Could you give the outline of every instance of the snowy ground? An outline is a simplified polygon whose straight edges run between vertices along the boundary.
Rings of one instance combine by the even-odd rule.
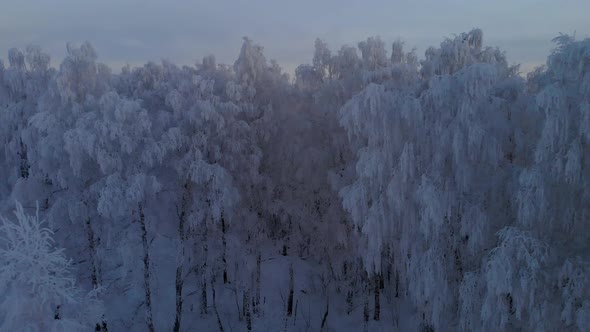
[[[316,280],[313,267],[308,262],[297,259],[294,262],[295,279],[294,310],[292,317],[286,317],[286,313],[289,277],[289,265],[291,258],[279,256],[263,258],[262,269],[261,311],[259,315],[252,314],[252,331],[320,331],[321,324],[326,306],[326,297],[319,296],[321,284]],[[370,320],[366,329],[363,320],[363,309],[362,300],[357,300],[358,304],[350,315],[346,315],[346,305],[345,296],[332,293],[330,297],[330,305],[328,317],[323,331],[416,331],[419,327],[410,306],[385,294],[381,298],[381,321],[376,321]],[[224,285],[218,282],[216,290],[218,311],[225,331],[247,331],[246,321],[238,316],[241,309],[241,295],[236,296],[232,284]],[[196,306],[185,317],[184,331],[219,331],[216,317],[211,307],[208,315],[204,316],[200,315]],[[173,312],[168,317],[164,314],[157,315],[157,330],[166,330],[170,328],[173,320]],[[155,311],[162,313],[166,312],[163,306]],[[213,304],[210,292],[208,302]],[[166,307],[174,308],[173,302]],[[372,298],[369,307],[373,307]],[[171,288],[168,293],[174,294]]]

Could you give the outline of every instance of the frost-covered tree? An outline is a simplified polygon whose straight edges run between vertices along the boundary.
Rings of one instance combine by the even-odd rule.
[[[395,273],[404,277],[395,286],[404,288],[409,298],[424,311],[424,323],[438,328],[449,328],[449,317],[458,317],[459,289],[466,272],[478,269],[483,256],[494,244],[494,233],[514,218],[510,197],[514,191],[515,163],[525,164],[527,154],[514,147],[522,142],[526,105],[523,82],[496,49],[481,47],[481,31],[474,30],[441,44],[441,49],[429,49],[420,76],[414,64],[406,64],[394,59],[390,77],[379,84],[371,84],[342,108],[340,121],[347,130],[351,144],[357,155],[356,169],[357,179],[340,191],[344,206],[351,214],[353,220],[367,237],[365,264],[370,272],[381,273],[383,252],[392,255]],[[403,58],[399,45],[394,45],[395,58]]]
[[[378,37],[371,37],[364,41],[361,42],[357,45],[361,52],[364,65],[368,70],[375,70],[381,67],[385,67],[388,62],[384,42]]]
[[[1,68],[0,93],[0,136],[3,141],[0,159],[1,166],[5,175],[3,185],[13,186],[18,179],[28,178],[30,174],[31,163],[29,155],[29,148],[27,143],[26,132],[29,120],[38,110],[37,106],[42,95],[46,90],[50,79],[54,70],[49,68],[49,56],[41,51],[38,47],[29,46],[24,53],[16,49],[10,49],[9,54],[9,68]]]
[[[146,303],[146,321],[151,326],[151,303],[150,250],[149,241],[152,236],[150,230],[151,221],[144,211],[161,187],[155,176],[150,174],[155,164],[162,163],[163,153],[151,136],[151,121],[146,110],[142,109],[138,102],[123,99],[113,92],[108,92],[99,99],[98,111],[83,113],[77,121],[75,128],[69,130],[64,134],[65,146],[75,176],[84,183],[83,198],[79,204],[80,209],[70,213],[82,213],[87,222],[87,235],[89,240],[96,237],[91,223],[91,219],[102,229],[106,229],[102,253],[110,256],[109,262],[105,262],[101,268],[109,278],[116,278],[121,281],[111,285],[115,288],[127,288],[134,283],[135,274],[126,272],[130,269],[142,270],[135,262],[139,262],[132,253],[131,248],[141,247],[143,276],[143,289],[134,289]],[[116,244],[123,240],[128,245],[121,247]],[[95,170],[92,172],[82,172],[82,168]],[[128,227],[133,222],[137,222],[137,227]],[[94,261],[101,258],[93,256]],[[131,300],[130,293],[126,299]],[[126,263],[121,267],[121,261]]]
[[[23,186],[18,194],[22,196],[27,195],[43,201],[46,209],[51,208],[49,214],[55,214],[54,222],[69,220],[68,203],[77,196],[76,203],[88,204],[87,197],[89,186],[99,175],[93,167],[86,172],[81,172],[82,167],[88,166],[83,159],[69,156],[73,147],[66,134],[71,129],[76,128],[76,123],[81,116],[94,112],[98,109],[97,99],[102,95],[102,90],[96,90],[97,85],[103,86],[104,82],[98,82],[98,77],[107,75],[95,64],[96,54],[88,43],[81,48],[68,47],[69,56],[63,62],[59,72],[53,76],[48,89],[41,98],[39,105],[39,112],[30,118],[26,132],[28,142],[31,147],[29,155],[34,165],[31,170],[34,175],[28,182],[36,183],[39,188],[37,192],[31,192],[31,185]],[[89,245],[92,249],[96,240],[92,228],[87,229],[87,220],[81,219],[74,215],[75,221],[85,224],[80,228],[87,230]],[[92,272],[92,282],[96,285],[96,273]],[[91,148],[92,140],[86,140],[87,148]],[[58,228],[68,225],[60,224]],[[96,266],[90,270],[97,270]],[[88,215],[89,211],[83,212]]]
[[[558,46],[548,58],[546,69],[542,69],[529,76],[529,83],[534,97],[531,101],[531,107],[542,117],[540,136],[531,148],[534,152],[531,163],[520,173],[516,195],[517,221],[513,227],[502,230],[499,234],[501,243],[490,255],[485,266],[484,305],[481,315],[481,325],[542,330],[552,330],[563,328],[584,330],[588,325],[590,284],[587,276],[589,271],[588,240],[588,204],[590,197],[587,189],[588,171],[588,105],[590,75],[587,63],[590,46],[589,40],[575,41],[570,37],[563,35],[555,39]]]
[[[92,328],[100,313],[100,302],[94,299],[94,294],[84,295],[82,290],[78,288],[75,276],[72,272],[72,263],[66,257],[62,248],[56,248],[53,238],[53,232],[39,216],[39,207],[35,215],[27,215],[21,205],[17,202],[15,212],[16,222],[0,216],[0,259],[2,263],[0,270],[0,307],[2,308],[0,316],[0,327],[4,330],[76,331],[87,328]]]
[[[587,330],[589,313],[588,205],[589,107],[588,42],[561,35],[547,63],[524,79],[500,49],[484,46],[482,31],[477,29],[445,39],[438,47],[428,48],[421,60],[398,39],[389,50],[377,36],[332,52],[324,41],[316,39],[312,64],[298,66],[292,82],[275,61],[267,61],[262,47],[246,37],[233,65],[218,64],[212,55],[193,65],[180,67],[166,60],[114,73],[99,61],[92,45],[68,46],[66,57],[57,69],[50,68],[48,56],[35,47],[9,51],[7,62],[0,62],[0,211],[7,212],[18,199],[17,224],[2,219],[0,293],[0,323],[6,329],[21,329],[17,320],[31,318],[31,328],[62,330],[74,323],[101,330],[155,331],[169,329],[330,330],[337,324],[355,329],[410,329],[408,325],[426,330]],[[45,223],[23,213],[38,200]],[[46,272],[15,277],[16,268]],[[36,252],[19,259],[22,250]],[[94,289],[89,297],[79,289]]]

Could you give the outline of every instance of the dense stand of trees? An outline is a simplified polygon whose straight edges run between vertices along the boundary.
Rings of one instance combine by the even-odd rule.
[[[196,65],[179,67],[166,61],[112,73],[89,43],[69,47],[60,68],[51,68],[49,56],[36,47],[10,50],[7,63],[0,62],[0,205],[3,215],[0,235],[0,330],[18,331],[26,324],[41,330],[94,330],[187,331],[210,319],[212,329],[231,330],[228,315],[251,331],[278,312],[265,300],[274,293],[284,301],[280,329],[329,329],[329,321],[355,315],[364,325],[397,323],[382,321],[384,304],[399,303],[412,307],[423,330],[588,330],[590,321],[590,40],[577,41],[561,34],[545,65],[523,78],[500,49],[484,46],[481,30],[471,30],[428,49],[421,59],[397,40],[389,52],[381,39],[373,37],[333,53],[324,41],[316,40],[312,65],[299,65],[292,81],[274,61],[266,61],[262,48],[246,37],[234,66],[221,65],[210,55]],[[303,297],[313,295],[319,312],[305,316]],[[263,281],[285,275],[284,290],[270,289]],[[277,257],[284,259],[287,269],[274,271],[264,266]]]

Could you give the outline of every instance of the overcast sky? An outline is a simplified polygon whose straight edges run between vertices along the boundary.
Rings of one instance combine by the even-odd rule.
[[[77,42],[90,41],[98,51],[100,61],[118,69],[126,63],[137,65],[153,60],[168,59],[180,64],[193,64],[207,54],[215,54],[219,62],[233,63],[239,51],[243,36],[247,36],[264,47],[267,58],[276,60],[289,72],[299,64],[311,62],[315,37],[325,39],[334,51],[344,44],[355,44],[369,36],[379,36],[388,44],[399,38],[405,41],[408,47],[417,47],[420,56],[429,45],[438,45],[443,38],[478,27],[483,29],[485,45],[499,46],[506,51],[511,62],[523,64],[524,69],[543,63],[552,46],[550,40],[560,32],[572,34],[576,32],[577,39],[590,36],[590,0],[423,0],[356,1],[346,0],[289,0],[149,1],[82,0],[22,1],[0,0],[0,58],[6,59],[8,48],[38,44],[51,55],[54,64],[59,63],[65,54],[65,46],[68,41]]]

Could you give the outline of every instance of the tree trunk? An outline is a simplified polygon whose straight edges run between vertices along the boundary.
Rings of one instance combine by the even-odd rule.
[[[347,308],[347,315],[350,315],[353,310],[353,291],[348,289],[346,298]]]
[[[26,145],[22,142],[22,138],[20,141],[20,150],[18,154],[20,158],[20,172],[21,178],[28,178],[29,176],[30,165],[29,165],[27,153],[27,149]]]
[[[183,270],[183,263],[179,261],[176,271],[175,285],[176,295],[176,312],[174,325],[173,332],[180,332],[180,325],[182,317],[182,310],[183,302],[182,298],[183,282],[182,278]],[[181,257],[184,256],[184,249],[182,253]]]
[[[244,314],[246,321],[247,326],[247,330],[250,331],[252,330],[252,324],[250,308],[249,304],[250,300],[250,291],[248,290],[244,292],[244,301],[243,308]]]
[[[299,300],[298,299],[295,303],[294,315],[293,324],[295,327],[296,325],[297,320],[298,306]]]
[[[182,318],[182,314],[183,300],[182,296],[183,286],[183,269],[185,253],[185,226],[188,202],[190,198],[190,184],[188,180],[184,187],[184,192],[182,198],[181,207],[179,215],[179,220],[178,233],[180,241],[180,256],[177,264],[175,284],[176,296],[176,312],[173,332],[179,332]]]
[[[289,293],[287,307],[287,316],[292,316],[293,310],[294,290],[294,278],[293,263],[291,262],[289,266]]]
[[[208,234],[208,230],[207,223],[203,221],[203,225],[202,240],[201,240],[203,247],[203,264],[201,270],[201,276],[202,280],[201,289],[201,305],[200,309],[202,314],[207,314],[207,305],[208,307],[207,298],[207,269],[208,251],[207,238]]]
[[[321,325],[321,329],[323,330],[326,324],[328,315],[329,313],[329,294],[327,298],[326,306],[322,321]]]
[[[379,321],[380,319],[380,299],[381,279],[379,275],[380,274],[376,274],[374,278],[374,317],[373,317],[375,321]]]
[[[139,220],[141,228],[142,234],[143,253],[144,271],[144,284],[147,322],[148,330],[150,332],[154,332],[154,327],[152,311],[151,294],[150,269],[150,261],[149,244],[146,225],[145,221],[145,217],[141,203],[140,203],[138,207],[139,215]]]
[[[246,291],[243,291],[242,294],[242,309],[241,314],[239,310],[238,311],[239,317],[239,321],[242,321],[242,317],[243,319],[246,315],[247,303],[248,300]],[[237,304],[237,299],[236,302]],[[237,294],[237,290],[236,293]],[[235,296],[237,297],[237,295]]]
[[[399,286],[400,284],[399,273],[400,272],[396,271],[395,276],[395,297],[398,298],[399,296]]]
[[[220,332],[224,332],[223,324],[222,324],[219,313],[217,309],[216,300],[216,294],[214,282],[212,280],[211,285],[211,287],[213,304],[214,312],[215,312]]]
[[[93,289],[98,287],[98,277],[96,263],[96,245],[94,232],[91,225],[90,218],[86,219],[86,227],[89,249],[90,260],[91,266],[91,281]]]
[[[365,298],[363,310],[363,319],[365,323],[365,328],[367,328],[368,323],[370,315],[369,306],[369,293],[370,293],[368,285],[369,283],[367,282],[366,288],[364,292],[365,294]]]
[[[86,227],[89,249],[91,269],[91,282],[94,289],[98,288],[99,282],[99,270],[97,266],[98,264],[96,256],[96,249],[97,243],[94,231],[92,227],[90,217],[86,221]],[[103,314],[101,322],[95,324],[95,331],[102,331],[107,332],[108,330],[106,321]]]
[[[201,314],[206,315],[207,313],[207,284],[206,279],[204,276],[203,279],[201,286],[201,299],[200,308]]]
[[[287,256],[288,254],[289,247],[291,243],[291,239],[290,238],[292,231],[292,224],[291,217],[289,217],[287,234],[283,247],[282,254],[283,256]]]
[[[222,253],[223,273],[223,284],[227,284],[228,280],[227,269],[226,250],[227,246],[226,239],[226,228],[225,219],[222,213],[221,218],[222,238]]]
[[[259,250],[258,252],[257,258],[256,273],[256,277],[255,294],[255,298],[253,302],[253,313],[258,314],[260,309],[259,308],[260,304],[261,292],[261,254]]]

